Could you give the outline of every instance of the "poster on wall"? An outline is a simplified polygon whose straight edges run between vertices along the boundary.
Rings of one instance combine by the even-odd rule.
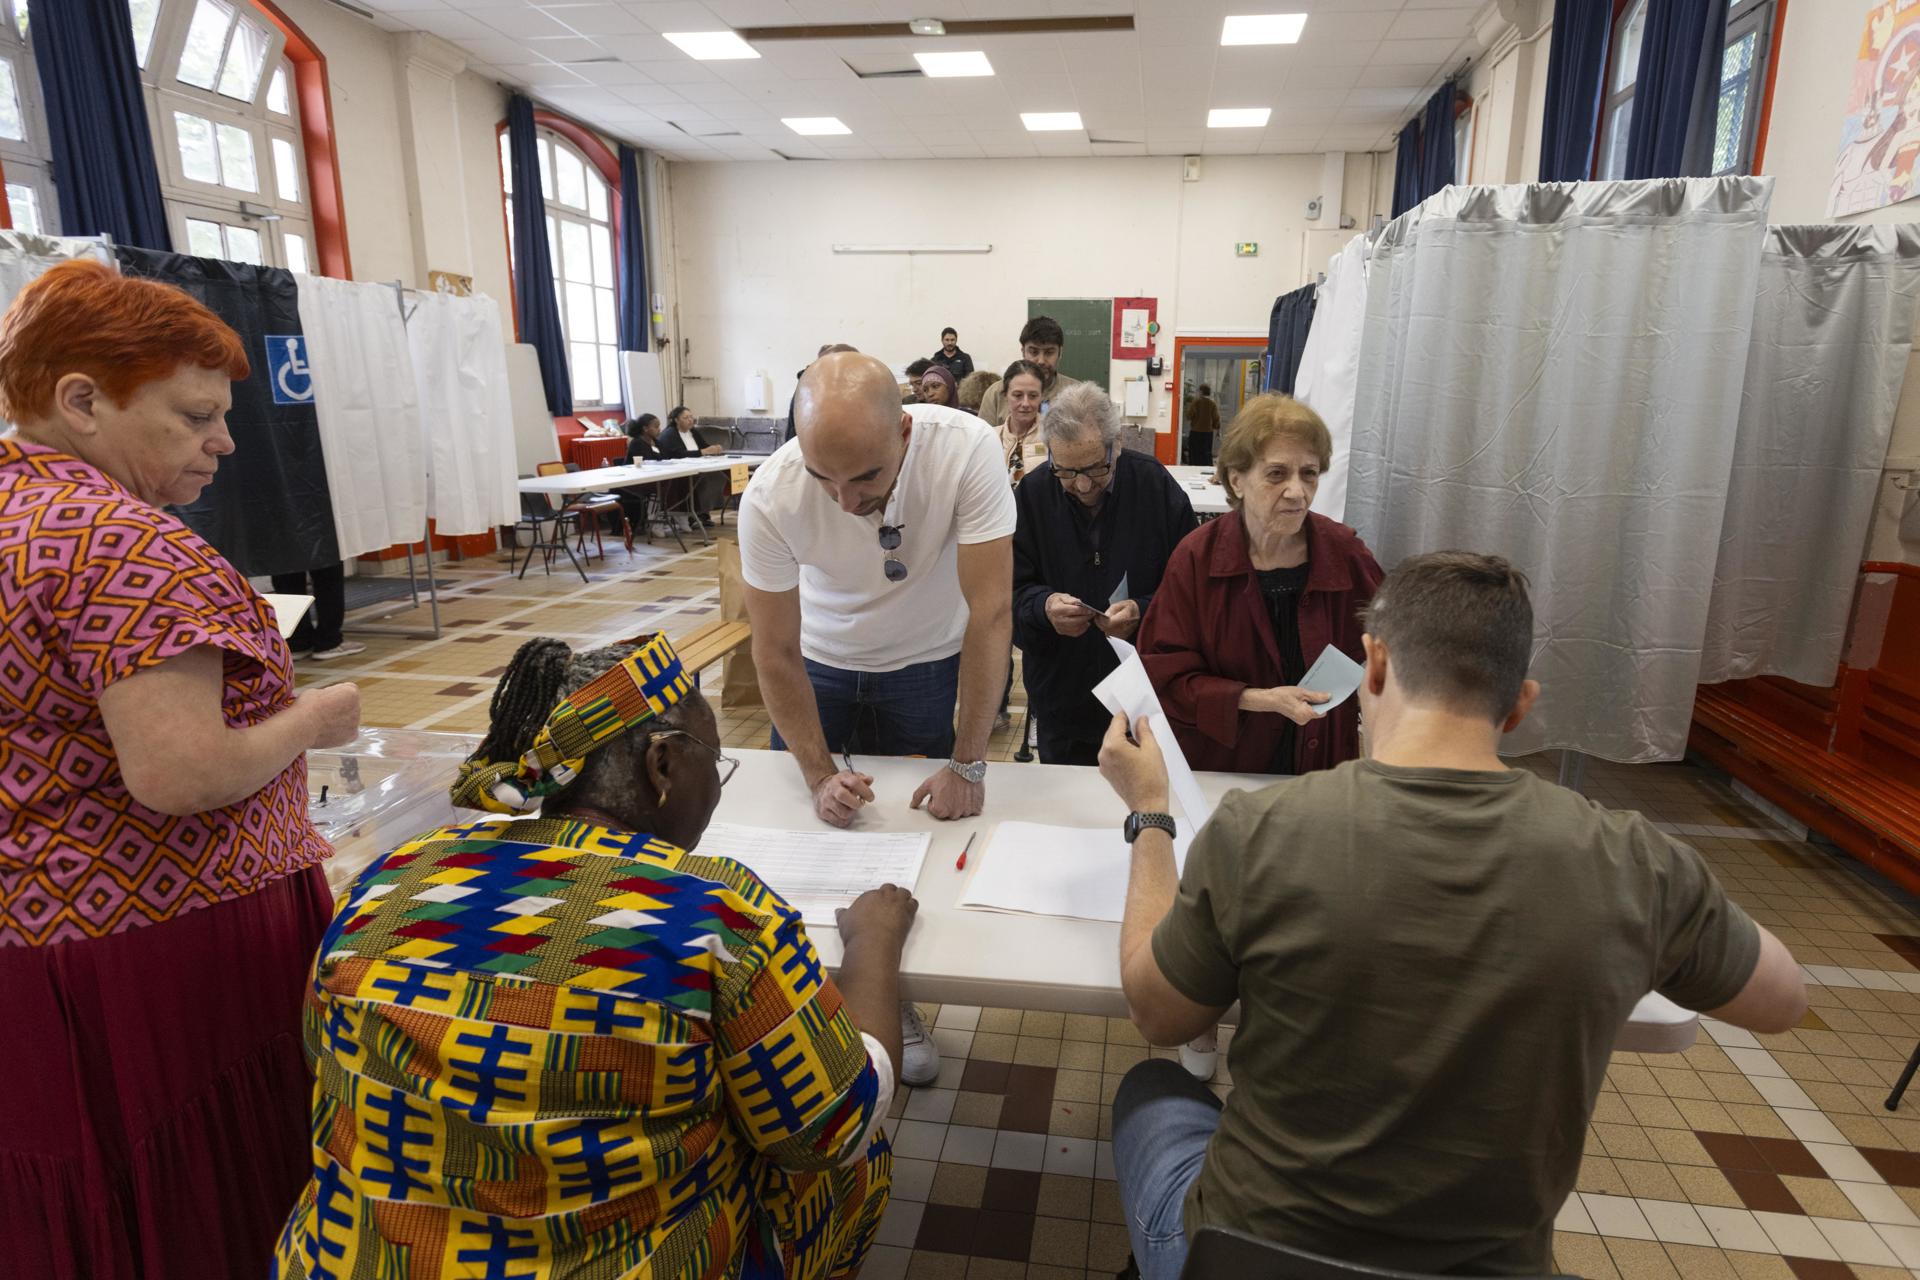
[[[1840,149],[1830,189],[1829,216],[1865,212],[1916,196],[1915,169],[1920,166],[1920,0],[1885,0],[1869,9],[1854,65]]]
[[[1112,347],[1112,359],[1149,359],[1153,354],[1154,346],[1152,326],[1156,318],[1157,300],[1152,298],[1114,298],[1113,302]]]

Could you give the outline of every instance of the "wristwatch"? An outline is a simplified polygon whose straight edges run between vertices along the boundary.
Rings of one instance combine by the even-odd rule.
[[[1123,829],[1126,842],[1131,845],[1145,829],[1154,828],[1162,830],[1171,838],[1176,834],[1175,821],[1171,815],[1164,813],[1145,813],[1136,811],[1129,814],[1125,822]]]
[[[947,763],[947,768],[971,784],[983,784],[987,771],[987,764],[984,760],[967,762],[950,759]]]

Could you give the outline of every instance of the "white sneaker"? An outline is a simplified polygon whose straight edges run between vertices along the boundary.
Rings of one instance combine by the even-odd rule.
[[[1218,1057],[1218,1043],[1216,1031],[1210,1030],[1203,1035],[1180,1047],[1179,1054],[1182,1066],[1188,1073],[1201,1082],[1211,1081],[1215,1073]]]
[[[317,651],[311,654],[312,659],[316,661],[327,661],[352,656],[365,652],[365,646],[351,641],[345,641],[330,649]]]
[[[916,1087],[932,1085],[938,1077],[941,1061],[940,1052],[920,1014],[911,1002],[901,1002],[902,1060],[900,1066],[901,1083]]]

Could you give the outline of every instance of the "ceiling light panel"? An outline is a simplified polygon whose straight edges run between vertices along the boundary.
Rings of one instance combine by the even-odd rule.
[[[732,31],[702,32],[663,33],[665,38],[696,60],[722,60],[757,59],[762,55]]]
[[[1083,126],[1079,112],[1027,112],[1020,115],[1026,130],[1033,132],[1065,131],[1080,130]]]
[[[1238,15],[1225,17],[1221,41],[1222,46],[1287,44],[1298,43],[1309,15],[1302,13],[1289,14]]]
[[[1270,107],[1230,109],[1217,107],[1209,111],[1208,128],[1265,128],[1271,113]]]
[[[985,53],[980,51],[961,51],[957,52],[921,52],[913,55],[927,77],[986,77],[995,75],[994,70]]]
[[[782,117],[782,123],[795,133],[804,136],[848,135],[852,130],[836,117],[825,117]]]

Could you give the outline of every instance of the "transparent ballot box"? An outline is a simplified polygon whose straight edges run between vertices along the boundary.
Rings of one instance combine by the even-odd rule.
[[[330,885],[337,894],[374,859],[414,836],[455,821],[481,816],[455,807],[446,796],[459,765],[479,743],[478,735],[372,728],[341,748],[308,752],[309,815],[322,836],[334,847],[335,855],[326,865]]]

